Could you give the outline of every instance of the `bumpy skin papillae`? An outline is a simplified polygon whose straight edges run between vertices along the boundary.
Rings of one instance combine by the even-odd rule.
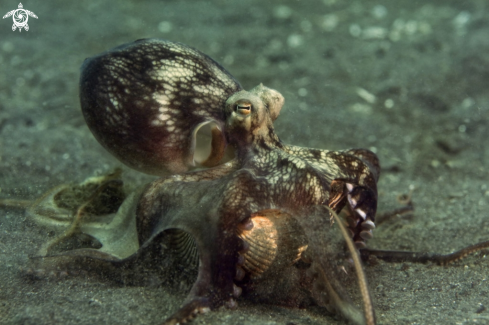
[[[273,130],[273,122],[277,117],[283,104],[283,97],[277,92],[261,85],[248,92],[241,89],[228,73],[200,53],[179,44],[158,40],[144,40],[117,48],[88,61],[83,67],[81,91],[82,107],[91,129],[99,140],[121,160],[140,169],[155,168],[158,161],[168,170],[176,172],[186,171],[189,138],[174,142],[181,135],[192,137],[189,129],[208,119],[214,119],[221,126],[226,142],[235,149],[236,158],[230,162],[211,169],[164,177],[148,185],[138,204],[137,223],[141,252],[158,235],[170,229],[180,229],[192,235],[198,247],[200,261],[198,277],[182,309],[167,320],[168,324],[177,323],[191,318],[198,312],[223,305],[235,306],[233,298],[239,295],[236,284],[253,289],[257,286],[235,278],[240,264],[240,255],[245,246],[235,232],[253,213],[267,209],[280,209],[303,223],[307,218],[307,208],[326,204],[338,212],[347,204],[349,208],[349,224],[353,239],[360,245],[370,236],[376,211],[377,197],[376,184],[380,170],[376,155],[367,150],[330,151],[297,147],[283,144]],[[153,62],[184,62],[190,78],[180,87],[181,74],[174,71],[174,64],[154,64]],[[299,306],[307,298],[296,290],[288,297],[281,297],[277,300]],[[292,275],[297,281],[306,274],[289,264],[281,276]],[[205,78],[191,79],[205,65]],[[161,97],[170,88],[171,99]],[[155,142],[152,132],[163,136]],[[329,224],[329,216],[324,213],[324,224]]]
[[[147,173],[159,175],[184,172],[194,167],[193,154],[193,134],[199,126],[207,122],[214,121],[222,128],[224,117],[222,107],[229,96],[241,89],[239,83],[226,71],[212,59],[200,52],[184,45],[162,40],[142,40],[120,46],[97,56],[85,60],[81,69],[80,88],[80,98],[84,116],[89,127],[99,142],[110,152],[128,166]]]

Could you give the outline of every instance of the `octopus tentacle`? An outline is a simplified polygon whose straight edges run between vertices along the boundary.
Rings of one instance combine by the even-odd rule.
[[[347,231],[336,212],[327,206],[325,206],[329,211],[335,219],[339,227],[346,242],[352,258],[354,262],[355,268],[357,275],[358,284],[361,292],[364,306],[365,320],[367,325],[374,325],[376,322],[375,318],[375,314],[372,302],[368,288],[367,281],[361,265],[360,258],[359,254],[353,242],[348,235]]]
[[[194,182],[189,180],[188,182],[179,181],[167,182],[156,181],[145,191],[140,202],[137,215],[137,223],[139,238],[142,248],[153,241],[161,233],[171,229],[179,229],[190,234],[195,241],[199,255],[198,276],[181,309],[168,320],[178,320],[182,321],[195,314],[196,310],[208,308],[213,309],[224,304],[233,305],[232,299],[236,294],[236,289],[233,282],[236,272],[236,264],[238,260],[238,255],[236,250],[240,245],[238,238],[234,235],[235,215],[229,214],[223,218],[214,203],[222,201],[225,186],[216,180],[211,180]],[[184,202],[191,208],[185,211],[179,210],[179,202]],[[215,191],[207,191],[210,186]],[[192,195],[185,195],[191,190]]]

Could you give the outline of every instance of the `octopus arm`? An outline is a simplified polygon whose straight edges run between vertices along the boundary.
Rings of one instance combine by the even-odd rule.
[[[137,217],[137,226],[142,249],[163,234],[171,230],[183,231],[193,237],[198,253],[198,276],[182,307],[166,320],[167,325],[190,320],[197,314],[221,306],[232,299],[233,287],[233,281],[237,256],[237,249],[240,243],[234,232],[234,228],[230,229],[235,219],[233,213],[221,208],[227,181],[225,177],[209,181],[183,182],[179,181],[162,185],[157,181],[148,187],[140,202]]]

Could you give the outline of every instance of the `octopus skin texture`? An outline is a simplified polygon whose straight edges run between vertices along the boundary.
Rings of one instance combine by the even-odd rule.
[[[240,294],[254,300],[292,306],[306,306],[311,304],[338,307],[334,297],[325,297],[317,273],[322,266],[319,246],[328,244],[327,238],[318,238],[316,231],[319,227],[329,226],[330,216],[324,205],[337,212],[344,210],[351,237],[358,247],[363,247],[372,234],[377,204],[377,182],[380,171],[377,155],[365,149],[334,151],[306,148],[284,144],[275,133],[273,123],[279,114],[285,100],[279,92],[261,85],[247,91],[219,64],[201,52],[181,44],[159,39],[145,39],[120,46],[85,61],[82,67],[80,86],[81,107],[88,126],[99,142],[110,152],[129,167],[161,177],[146,186],[138,196],[135,211],[139,249],[134,255],[140,254],[155,241],[165,237],[177,259],[186,267],[195,267],[198,275],[182,307],[165,321],[168,325],[189,321],[198,313],[223,306],[234,307]],[[118,256],[123,260],[132,256]]]

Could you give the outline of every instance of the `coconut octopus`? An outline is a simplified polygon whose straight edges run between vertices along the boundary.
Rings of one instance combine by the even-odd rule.
[[[247,92],[220,64],[201,52],[179,43],[158,39],[144,39],[118,47],[86,60],[81,68],[80,89],[81,107],[88,126],[99,142],[123,163],[142,172],[162,176],[139,191],[127,204],[135,215],[135,229],[129,237],[137,239],[137,253],[119,253],[117,247],[102,238],[102,249],[85,249],[84,254],[115,261],[130,259],[163,237],[181,266],[198,269],[198,275],[183,306],[166,320],[165,324],[178,324],[192,319],[196,314],[222,306],[235,307],[237,298],[242,294],[255,300],[291,306],[306,306],[312,304],[338,309],[354,322],[363,323],[363,315],[356,316],[337,284],[325,275],[326,266],[320,263],[321,248],[328,245],[328,239],[315,235],[316,229],[329,227],[332,215],[344,210],[344,223],[356,247],[361,248],[372,235],[377,205],[377,182],[380,170],[379,162],[375,154],[365,149],[333,151],[306,148],[284,144],[275,133],[273,123],[277,119],[285,100],[278,91],[260,85]],[[373,325],[375,316],[372,311],[365,313],[366,322]],[[84,230],[98,239],[103,237],[99,233]]]

